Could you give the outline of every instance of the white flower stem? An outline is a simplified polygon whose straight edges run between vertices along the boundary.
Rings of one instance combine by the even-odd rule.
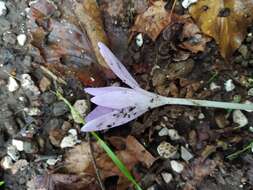
[[[219,108],[226,109],[230,109],[247,110],[253,110],[253,104],[244,104],[236,103],[224,102],[216,101],[200,100],[181,98],[176,98],[166,97],[160,96],[161,100],[161,102],[164,106],[165,104],[174,105],[184,105],[191,106],[206,107]]]

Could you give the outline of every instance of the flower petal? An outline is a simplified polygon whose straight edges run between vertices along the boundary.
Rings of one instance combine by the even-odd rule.
[[[85,121],[88,122],[101,116],[109,113],[115,110],[113,109],[100,106],[98,106],[93,110],[85,117]]]
[[[137,82],[136,81],[127,70],[124,66],[116,57],[106,45],[101,42],[98,42],[98,46],[101,54],[107,63],[108,65],[115,74],[126,84],[133,88],[140,88]]]
[[[137,107],[129,107],[119,110],[115,110],[111,112],[101,116],[86,123],[81,129],[82,132],[97,131],[119,126],[129,122],[129,121],[133,120],[141,115],[147,111],[147,109],[140,109]]]
[[[89,94],[95,96],[96,96],[108,93],[108,92],[117,91],[121,91],[127,88],[119,87],[109,86],[111,87],[107,87],[91,88],[85,88],[84,91]]]
[[[100,106],[108,107],[109,108],[118,109],[125,108],[131,106],[136,106],[142,108],[148,108],[150,105],[152,101],[152,97],[133,89],[128,88],[124,88],[124,90],[116,91],[114,91],[91,98],[91,102],[92,102]]]

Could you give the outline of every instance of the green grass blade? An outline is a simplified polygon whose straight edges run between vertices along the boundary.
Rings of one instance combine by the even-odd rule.
[[[91,132],[92,136],[96,139],[99,144],[104,150],[114,163],[118,168],[125,176],[135,187],[138,190],[142,190],[142,189],[131,174],[127,168],[124,164],[110,148],[106,143],[106,142],[101,139],[95,132]],[[65,102],[65,104],[69,107],[73,118],[75,122],[81,124],[85,124],[85,121],[77,110],[71,105],[67,99],[65,99],[58,91],[55,93],[58,98],[59,99]]]
[[[4,181],[0,181],[0,186],[4,185],[5,182]]]

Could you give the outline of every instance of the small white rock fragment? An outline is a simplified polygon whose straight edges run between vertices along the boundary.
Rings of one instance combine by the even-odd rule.
[[[24,149],[24,142],[20,140],[14,139],[12,141],[12,145],[16,147],[18,151],[23,151]]]
[[[17,149],[14,145],[9,145],[7,148],[7,154],[11,157],[13,161],[17,161],[20,157],[20,155]]]
[[[181,138],[177,131],[178,130],[173,129],[169,129],[168,132],[168,136],[169,134],[170,139],[174,141],[175,140],[179,140]]]
[[[141,33],[139,33],[136,37],[136,43],[138,47],[142,47],[143,43],[143,37]]]
[[[6,170],[6,169],[10,169],[13,165],[13,162],[10,156],[4,156],[6,157],[2,158],[1,163],[2,168]]]
[[[197,2],[199,0],[183,0],[182,3],[182,7],[184,7],[186,9],[192,4]]]
[[[247,100],[243,103],[248,104],[253,104],[253,102],[252,102],[248,100]],[[253,112],[253,108],[252,110],[244,110],[250,113]]]
[[[170,158],[174,156],[176,156],[174,155],[178,152],[177,151],[176,147],[175,147],[169,143],[164,141],[162,143],[158,145],[157,150],[158,154],[162,157],[168,159],[166,158]]]
[[[7,87],[10,92],[12,92],[16,91],[19,87],[19,86],[17,82],[13,77],[9,77]]]
[[[7,13],[7,9],[6,5],[4,1],[0,1],[0,16],[5,16]]]
[[[250,132],[253,132],[253,126],[250,126],[249,129]]]
[[[184,170],[184,165],[174,160],[173,160],[170,162],[171,166],[171,167],[175,172],[180,173]]]
[[[210,90],[216,90],[222,88],[214,82],[213,81],[210,85]]]
[[[253,88],[250,88],[248,91],[248,95],[251,96],[253,96]]]
[[[193,156],[185,147],[181,146],[181,156],[183,160],[187,161],[187,162],[193,158]]]
[[[205,118],[205,115],[202,113],[201,112],[198,116],[198,120],[199,119],[201,120]]]
[[[76,110],[77,111],[81,114],[80,115],[84,117],[85,116],[86,116],[89,106],[88,108],[88,101],[84,99],[80,100],[77,100],[74,104],[73,106]]]
[[[24,46],[26,42],[27,38],[28,37],[24,34],[19,34],[17,37],[18,44],[21,46]]]
[[[61,142],[60,145],[61,148],[68,148],[72,147],[78,143],[80,143],[80,140],[78,140],[77,133],[76,129],[71,129],[68,131],[69,135],[64,137]]]
[[[171,174],[167,172],[165,172],[161,173],[161,175],[162,177],[166,184],[167,182],[167,184],[170,183],[173,178],[172,174]]]
[[[227,80],[224,84],[225,86],[225,90],[228,92],[229,92],[235,89],[235,86],[232,80],[233,79],[231,79]]]
[[[37,116],[41,115],[41,110],[40,109],[36,107],[31,107],[33,108],[24,108],[23,110],[30,116]]]
[[[168,136],[169,134],[169,129],[165,127],[161,129],[158,133],[159,136]]]
[[[148,186],[147,190],[155,190],[155,186],[153,185],[149,187]]]
[[[32,92],[34,96],[36,96],[40,95],[40,92],[37,86],[36,87],[33,80],[32,82],[31,76],[28,74],[22,74],[21,76],[21,80],[20,80],[22,88],[26,91],[27,90]]]
[[[55,159],[51,158],[47,160],[46,163],[51,166],[53,166],[57,163],[58,159]]]
[[[248,124],[248,120],[246,116],[244,115],[242,111],[238,110],[234,110],[236,111],[233,111],[233,122],[238,124],[240,126],[238,127],[243,127],[247,125]]]

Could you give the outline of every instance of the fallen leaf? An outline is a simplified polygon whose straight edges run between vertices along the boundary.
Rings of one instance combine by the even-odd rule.
[[[33,51],[38,54],[36,57],[41,56],[44,64],[52,71],[63,78],[66,76],[73,76],[86,85],[99,86],[104,84],[104,75],[101,73],[103,69],[96,64],[96,59],[88,38],[83,32],[79,25],[76,25],[79,20],[75,20],[75,16],[69,12],[62,12],[63,16],[70,20],[65,20],[59,21],[52,16],[57,9],[53,2],[45,0],[38,0],[30,5],[30,11],[28,14],[28,24],[32,39],[31,43],[38,51]],[[63,4],[67,3],[63,0]],[[61,11],[67,10],[65,8]]]
[[[245,36],[247,31],[247,27],[252,23],[253,15],[253,1],[251,0],[199,0],[196,4],[192,5],[189,9],[190,13],[198,25],[204,33],[214,38],[219,46],[221,54],[224,58],[229,59],[233,53],[241,44]]]
[[[131,29],[132,32],[139,32],[147,34],[153,41],[155,41],[157,37],[158,37],[162,30],[170,24],[173,23],[179,19],[179,17],[175,14],[170,14],[165,8],[166,2],[160,0],[152,3],[152,4],[146,11],[142,13],[137,16],[133,27]]]

